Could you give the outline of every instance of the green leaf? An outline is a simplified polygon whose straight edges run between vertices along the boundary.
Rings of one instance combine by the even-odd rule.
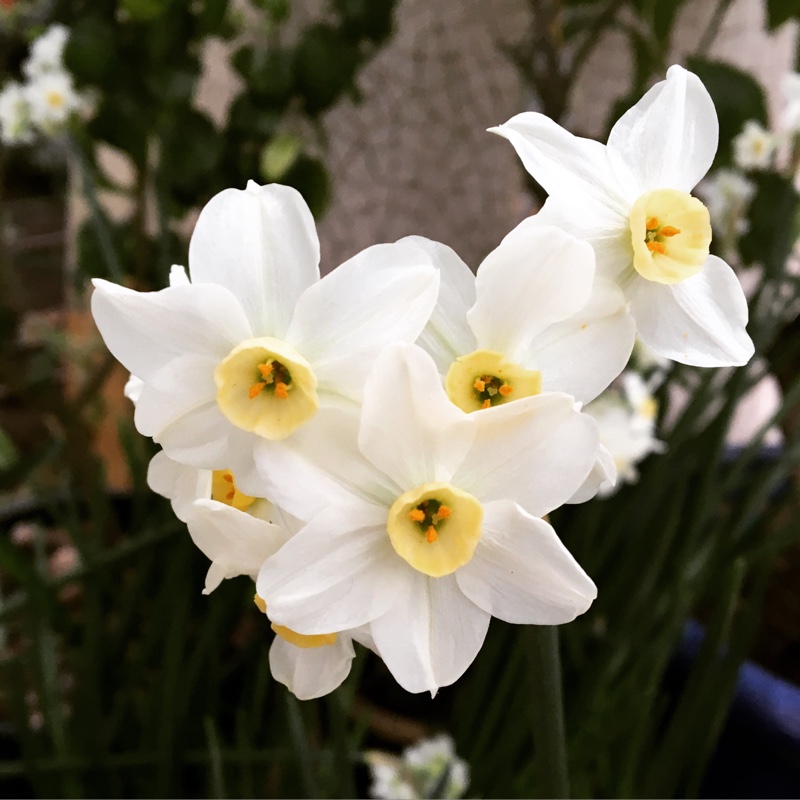
[[[268,143],[262,150],[260,162],[260,171],[263,178],[269,182],[279,182],[296,162],[302,151],[303,142],[296,134],[285,133],[277,136]]]
[[[219,32],[222,28],[229,4],[229,0],[204,0],[202,7],[198,15],[198,24],[201,32],[212,35]]]
[[[107,78],[112,78],[119,68],[117,53],[114,45],[115,39],[114,28],[105,20],[98,16],[86,16],[77,20],[72,28],[64,53],[64,61],[67,68],[72,74],[78,84],[103,84]]]
[[[170,4],[170,0],[120,0],[120,7],[126,11],[132,20],[139,21],[150,22],[156,20],[164,14],[168,9]]]
[[[0,470],[6,470],[16,463],[19,457],[17,449],[13,442],[2,428],[0,428]]]
[[[800,16],[800,0],[766,0],[767,11],[768,27],[771,31],[790,19],[794,17]]]
[[[800,198],[791,181],[775,173],[770,172],[750,176],[758,189],[751,202],[749,216],[750,226],[748,232],[741,238],[740,249],[742,256],[747,264],[759,263],[764,265],[768,275],[777,276],[783,272],[786,262],[796,240],[796,221]]]
[[[386,0],[379,2],[372,0],[333,0],[333,6],[342,19],[343,28],[347,35],[356,41],[363,38],[378,43],[386,40],[391,34],[393,26],[393,16],[395,4],[395,0]]]
[[[668,43],[671,37],[672,29],[678,12],[686,0],[656,0],[653,9],[653,29],[657,39],[661,42]]]
[[[170,116],[162,131],[161,144],[161,165],[165,183],[172,191],[177,193],[181,201],[186,202],[197,199],[204,193],[208,180],[208,176],[216,170],[222,150],[222,138],[208,117],[198,111],[191,109],[180,109],[180,113]]]
[[[295,188],[302,194],[314,216],[318,219],[323,215],[330,201],[331,188],[328,174],[323,164],[319,161],[306,156],[300,156],[290,171],[284,175],[283,182]]]
[[[305,100],[305,105],[309,114],[316,115],[333,105],[343,92],[353,85],[355,73],[360,59],[358,48],[336,29],[324,24],[318,24],[311,27],[298,45],[296,53],[296,64],[298,87]]]
[[[693,57],[688,60],[688,68],[697,74],[708,90],[716,106],[720,127],[720,143],[715,162],[716,166],[730,163],[732,159],[732,141],[740,132],[745,122],[749,120],[755,120],[768,128],[768,117],[766,99],[761,86],[753,76],[728,64]]]
[[[148,133],[147,120],[140,107],[126,94],[107,94],[101,102],[98,112],[88,125],[88,130],[91,138],[103,141],[126,152],[138,166],[142,166],[146,160]]]

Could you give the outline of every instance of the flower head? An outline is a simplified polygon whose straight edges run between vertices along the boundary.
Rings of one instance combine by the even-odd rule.
[[[734,159],[737,166],[744,170],[765,170],[770,167],[776,147],[776,140],[772,133],[764,128],[756,120],[747,120],[741,132],[733,139]]]
[[[587,610],[597,591],[542,517],[569,499],[589,474],[599,445],[594,421],[579,413],[569,395],[545,393],[500,406],[490,414],[465,414],[446,397],[434,361],[416,345],[391,345],[378,359],[365,388],[361,418],[340,412],[327,418],[328,429],[312,464],[279,445],[274,451],[269,493],[284,509],[309,522],[262,568],[256,584],[275,621],[308,635],[368,625],[377,650],[400,684],[410,691],[432,691],[456,681],[478,653],[492,615],[514,623],[560,624]]]
[[[65,72],[55,71],[41,74],[27,84],[25,90],[30,109],[31,122],[46,135],[51,136],[58,132],[68,120],[71,114],[80,107],[81,101],[73,86],[71,76]]]
[[[13,81],[7,83],[0,92],[0,141],[9,145],[20,144],[30,142],[33,138],[33,131],[31,125],[31,108],[28,96],[24,87]]]
[[[441,286],[438,303],[418,343],[432,355],[443,378],[448,397],[463,411],[472,412],[505,404],[546,391],[561,391],[572,395],[580,402],[590,402],[623,370],[633,346],[635,327],[621,290],[605,277],[595,281],[594,256],[590,246],[557,228],[538,226],[531,219],[514,229],[479,267],[476,279],[455,252],[441,244],[419,242],[430,251],[441,273]]]
[[[69,35],[69,30],[66,26],[59,24],[52,25],[32,43],[30,53],[22,67],[24,73],[29,79],[34,80],[47,73],[63,71],[63,54]]]
[[[278,185],[260,187],[251,182],[246,191],[227,190],[214,197],[201,213],[191,241],[189,254],[191,281],[180,270],[168,289],[144,294],[97,279],[92,302],[94,317],[110,351],[144,383],[136,408],[135,421],[139,430],[159,442],[169,457],[184,464],[208,470],[231,470],[243,491],[253,496],[263,494],[256,470],[256,457],[268,462],[270,446],[282,439],[298,446],[307,441],[298,435],[321,410],[343,405],[357,407],[366,374],[379,352],[390,342],[415,339],[430,316],[438,291],[438,275],[425,251],[409,240],[369,248],[319,280],[319,246],[311,213],[296,190]]]
[[[641,338],[655,351],[674,360],[701,366],[739,365],[748,362],[754,348],[746,332],[747,306],[742,289],[728,264],[708,253],[711,236],[708,210],[689,193],[711,166],[717,146],[718,124],[712,100],[698,77],[675,65],[668,70],[667,79],[653,87],[638,104],[624,114],[611,131],[607,145],[573,136],[544,115],[527,112],[492,130],[510,140],[530,173],[550,195],[535,220],[542,225],[557,225],[594,245],[598,274],[615,280],[625,292]]]

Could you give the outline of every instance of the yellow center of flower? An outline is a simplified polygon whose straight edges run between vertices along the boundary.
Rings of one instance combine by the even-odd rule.
[[[675,284],[698,273],[707,260],[712,236],[709,213],[701,201],[687,193],[672,189],[663,189],[650,192],[640,196],[631,208],[629,219],[634,255],[634,267],[639,274],[648,280],[664,284]]]
[[[470,561],[482,533],[483,507],[476,498],[446,483],[436,482],[423,484],[399,496],[391,506],[387,521],[387,531],[395,551],[415,569],[431,577],[439,577],[449,574]]]
[[[236,486],[233,475],[229,470],[215,470],[212,474],[212,484],[211,499],[230,506],[241,511],[247,511],[256,499],[239,491]]]
[[[62,93],[55,90],[49,90],[46,95],[46,101],[49,106],[53,108],[60,108],[64,105],[65,101],[64,95]]]
[[[337,633],[314,635],[302,635],[286,627],[271,623],[271,627],[274,632],[283,639],[291,644],[301,648],[308,649],[326,646],[334,644],[337,640]],[[257,593],[254,597],[254,601],[256,605],[262,613],[266,614],[266,603]]]
[[[238,427],[271,440],[283,439],[312,418],[318,409],[317,380],[309,364],[297,350],[287,343],[271,337],[263,337],[245,341],[234,349],[215,369],[214,377],[217,388],[217,404],[228,420]]]
[[[453,403],[467,413],[492,407],[512,400],[539,394],[542,389],[542,376],[538,370],[527,370],[513,362],[507,361],[502,353],[490,350],[482,349],[460,357],[451,364],[445,379],[445,386],[448,396]]]

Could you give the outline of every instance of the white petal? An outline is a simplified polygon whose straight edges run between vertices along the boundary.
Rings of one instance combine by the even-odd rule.
[[[500,352],[512,361],[520,362],[531,341],[548,326],[566,319],[580,310],[588,301],[591,293],[595,267],[594,253],[590,245],[554,227],[543,227],[525,220],[507,235],[496,249],[488,255],[479,268],[476,280],[476,302],[467,314],[468,323],[474,332],[479,347]]]
[[[136,404],[134,417],[137,428],[142,435],[157,437],[166,428],[179,420],[182,416],[210,403],[216,403],[216,388],[213,377],[215,362],[205,356],[186,355],[175,358],[167,365],[151,375],[151,382],[146,383],[142,389]]]
[[[214,587],[214,578],[221,574],[227,579],[246,574],[254,579],[265,561],[279,550],[289,536],[277,526],[221,503],[208,499],[196,500],[187,522],[190,534],[195,544],[215,565],[215,572],[207,582],[205,593],[210,593]]]
[[[284,685],[300,700],[308,700],[324,696],[338,688],[350,672],[352,661],[355,655],[350,637],[345,635],[339,635],[333,645],[311,648],[299,648],[276,635],[269,652],[269,661],[273,678]]]
[[[432,356],[440,372],[444,375],[457,357],[474,351],[477,347],[474,335],[466,320],[466,313],[475,301],[475,276],[469,268],[453,250],[445,245],[420,237],[408,237],[428,252],[440,274],[440,284],[438,300],[428,323],[416,342]]]
[[[463,593],[486,612],[507,622],[519,624],[555,625],[569,622],[587,610],[597,595],[597,588],[567,550],[549,524],[528,514],[511,501],[499,501],[485,507],[484,534],[471,561],[454,574]]]
[[[399,341],[413,342],[427,323],[437,299],[439,283],[438,271],[431,265],[431,257],[412,240],[404,239],[395,243],[371,246],[343,264],[306,291],[299,300],[286,337],[312,365],[321,389],[360,400],[363,383],[363,370],[352,371],[342,359],[353,358],[368,367],[386,345]]]
[[[205,469],[229,469],[236,475],[238,484],[242,490],[251,493],[243,484],[242,477],[248,471],[247,462],[252,462],[252,451],[259,437],[234,427],[222,414],[214,400],[187,412],[157,434],[154,439],[171,458],[186,464]]]
[[[525,368],[541,370],[543,390],[570,394],[581,403],[588,403],[600,394],[624,369],[630,357],[635,340],[636,323],[628,311],[624,295],[617,285],[607,279],[595,279],[591,299],[583,308],[569,319],[551,326],[535,339],[521,355],[519,361]]]
[[[453,575],[432,579],[408,567],[402,586],[398,588],[393,605],[384,615],[372,622],[370,627],[378,652],[399,684],[409,692],[429,691],[434,696],[440,687],[452,684],[466,671],[482,646],[490,621],[490,615],[479,608],[461,592]]]
[[[176,286],[189,285],[190,283],[189,277],[185,267],[178,265],[173,265],[170,272],[169,281],[170,286]]]
[[[256,450],[256,459],[266,495],[284,509],[300,519],[309,520],[326,507],[359,499],[380,505],[390,505],[403,490],[372,465],[358,448],[358,433],[359,417],[356,412],[342,409],[321,408],[310,422],[286,440],[260,443]]]
[[[301,195],[294,188],[275,184],[260,187],[251,181],[246,190],[227,189],[214,196],[202,210],[191,239],[189,251],[190,270],[193,284],[211,283],[226,287],[238,298],[247,315],[255,336],[271,336],[283,338],[300,294],[319,279],[319,244],[312,215]]]
[[[124,396],[130,400],[135,405],[138,401],[145,383],[139,378],[131,374],[124,388]]]
[[[474,443],[452,481],[454,485],[472,494],[484,504],[498,499],[511,499],[523,506],[529,513],[541,517],[567,501],[581,485],[593,467],[599,439],[596,425],[591,418],[575,409],[573,398],[563,394],[549,393],[526,398],[471,414],[479,423]]]
[[[593,498],[600,492],[607,494],[617,483],[617,469],[613,457],[607,448],[601,444],[598,449],[595,463],[585,482],[567,502],[571,504],[580,504]]]
[[[489,130],[508,139],[515,148],[526,169],[549,195],[571,202],[574,212],[579,215],[583,209],[591,209],[593,215],[610,223],[621,215],[626,216],[635,197],[625,197],[624,190],[608,157],[605,146],[595,141],[574,136],[545,115],[533,112],[525,112],[517,115],[501,126]]]
[[[734,366],[746,364],[754,353],[754,346],[746,331],[748,311],[745,295],[733,270],[718,257],[710,256],[700,273],[677,284],[663,285],[637,277],[629,285],[628,294],[640,337],[656,353],[679,362],[701,367]]]
[[[710,168],[717,150],[719,129],[716,111],[711,97],[698,77],[675,64],[667,71],[667,79],[653,86],[635,106],[626,112],[613,127],[608,140],[609,155],[614,163],[620,162],[635,176],[631,191],[637,194],[660,188],[672,188],[688,192],[698,183]]]
[[[316,516],[261,568],[257,581],[257,591],[268,605],[270,620],[303,634],[322,634],[358,627],[384,614],[395,598],[404,563],[392,548],[386,529],[387,509],[355,502],[348,505],[329,507]]]
[[[448,481],[465,456],[472,442],[474,428],[468,416],[454,405],[445,394],[437,368],[429,355],[418,346],[398,344],[386,349],[377,361],[365,387],[358,446],[367,459],[396,483],[404,491],[430,481]]]
[[[630,267],[633,261],[633,251],[627,215],[620,215],[609,221],[591,214],[591,209],[583,209],[577,214],[574,204],[567,198],[548,197],[542,209],[530,219],[530,223],[545,226],[555,226],[592,245],[595,254],[597,275],[612,279]]]
[[[202,470],[176,462],[161,451],[154,456],[148,467],[147,480],[148,485],[153,491],[170,500],[176,516],[186,522],[191,512],[194,501],[201,498],[210,498],[212,474],[210,470]]]
[[[146,382],[159,370],[176,358],[188,354],[204,356],[218,361],[227,356],[231,349],[252,335],[239,302],[227,291],[219,287],[186,285],[167,288],[157,292],[138,292],[95,278],[91,304],[94,319],[109,350],[129,371]]]

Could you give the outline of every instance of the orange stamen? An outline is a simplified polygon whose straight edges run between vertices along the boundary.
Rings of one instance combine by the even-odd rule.
[[[473,385],[474,389],[479,392],[483,392],[485,389],[485,382],[479,378],[475,380]]]
[[[235,489],[231,489],[226,495],[226,500],[231,501],[235,496],[236,491]]]
[[[281,399],[288,399],[288,388],[286,384],[282,382],[277,382],[275,388],[275,396]]]
[[[482,409],[487,409],[491,407],[491,400],[487,398],[488,399],[484,400],[481,406]]]
[[[505,397],[509,396],[513,391],[513,387],[507,384],[505,384],[500,386],[498,390],[501,395]]]
[[[681,230],[673,226],[664,226],[659,232],[659,236],[670,237],[680,234]]]
[[[425,514],[420,508],[414,508],[409,514],[410,519],[415,522],[422,522],[425,518]]]
[[[264,382],[258,382],[250,387],[248,395],[251,400],[255,398],[264,388],[267,384]]]
[[[441,521],[450,517],[452,513],[451,509],[447,506],[441,505],[438,511],[433,515],[432,520],[434,525],[439,523]]]
[[[268,378],[274,370],[274,365],[271,363],[267,363],[263,364],[259,364],[257,368],[263,378]]]
[[[649,217],[646,222],[646,230],[654,230],[659,227],[659,223],[658,218],[654,217]]]
[[[429,543],[433,543],[438,540],[438,535],[434,527],[431,525],[427,530],[426,534],[426,538]]]
[[[652,241],[646,243],[647,248],[653,253],[661,254],[665,254],[666,250],[664,244],[656,241]]]
[[[229,472],[225,472],[222,477],[226,482],[233,483],[233,475]]]

